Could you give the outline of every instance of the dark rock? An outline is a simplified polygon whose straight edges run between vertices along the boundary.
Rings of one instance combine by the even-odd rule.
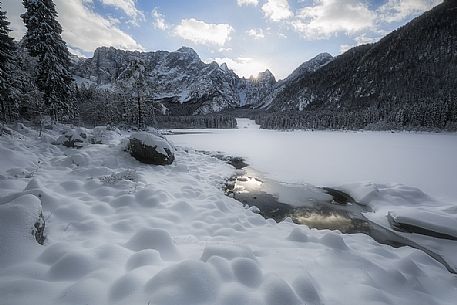
[[[333,198],[333,203],[339,204],[341,205],[345,205],[349,203],[356,203],[355,201],[351,196],[344,192],[339,190],[327,187],[323,187],[322,189],[328,194],[332,196]]]
[[[140,132],[134,134],[130,137],[128,146],[128,150],[133,157],[137,160],[141,162],[146,164],[161,165],[168,165],[172,164],[175,159],[173,146],[163,137],[161,135],[150,133],[144,132]]]
[[[45,239],[46,239],[45,232],[45,221],[44,217],[42,213],[41,212],[39,218],[37,221],[34,225],[34,227],[32,231],[32,235],[34,236],[36,240],[40,245],[44,245]]]

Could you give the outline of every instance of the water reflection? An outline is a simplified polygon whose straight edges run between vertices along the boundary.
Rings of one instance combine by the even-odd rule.
[[[260,189],[263,183],[263,181],[255,177],[246,176],[242,176],[236,178],[235,188],[233,190],[234,192],[241,193],[246,193],[258,190]]]
[[[296,212],[293,218],[294,222],[301,224],[304,224],[310,227],[318,229],[325,229],[345,231],[350,231],[353,227],[352,220],[340,214],[332,213],[312,212],[304,211],[304,212]]]
[[[260,174],[248,167],[243,170],[238,170],[237,175],[233,177],[227,182],[226,189],[226,194],[249,206],[254,206],[258,208],[260,214],[266,218],[271,218],[279,222],[283,220],[287,217],[291,217],[294,222],[298,224],[304,224],[311,228],[322,229],[338,230],[344,233],[353,233],[366,232],[368,228],[361,213],[363,208],[358,206],[350,196],[340,191],[328,188],[320,188],[310,185],[300,185],[281,183],[267,179],[259,178]]]
[[[369,207],[360,205],[350,196],[342,191],[326,187],[319,188],[311,185],[294,185],[282,183],[267,179],[260,179],[261,175],[249,168],[237,171],[237,175],[231,178],[227,183],[225,191],[227,195],[232,197],[244,204],[257,207],[260,215],[266,218],[271,218],[278,222],[282,221],[289,216],[295,223],[305,225],[311,228],[320,229],[338,230],[344,233],[363,233],[368,235],[378,242],[395,247],[410,246],[423,251],[445,266],[452,273],[456,273],[455,268],[447,263],[446,259],[432,249],[418,244],[412,240],[405,237],[388,228],[383,227],[366,219],[362,213],[371,211]],[[227,162],[238,168],[243,168],[244,161],[239,158],[228,158]]]

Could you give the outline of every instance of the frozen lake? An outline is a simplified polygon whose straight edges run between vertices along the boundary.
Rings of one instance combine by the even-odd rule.
[[[239,123],[244,128],[229,130],[178,130],[183,134],[168,136],[177,145],[191,147],[198,150],[219,151],[229,155],[244,157],[251,166],[269,178],[288,183],[309,183],[319,186],[328,186],[335,187],[349,183],[368,182],[384,184],[394,184],[398,183],[418,188],[437,199],[457,202],[457,134],[366,132],[320,131],[296,131],[288,132],[257,129],[251,122],[244,120]]]

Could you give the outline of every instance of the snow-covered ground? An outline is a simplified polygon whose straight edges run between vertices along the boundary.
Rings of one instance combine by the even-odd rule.
[[[286,221],[279,224],[263,218],[222,193],[224,180],[234,173],[234,169],[221,161],[190,149],[186,150],[178,146],[175,164],[166,167],[142,165],[123,150],[123,139],[129,137],[127,133],[110,132],[103,137],[103,144],[88,144],[79,150],[51,144],[61,133],[57,131],[48,131],[40,138],[37,131],[19,125],[10,135],[0,135],[0,305],[42,304],[90,304],[211,305],[376,304],[454,304],[457,297],[457,277],[423,252],[407,247],[396,249],[377,243],[364,234],[344,235],[337,232],[312,230]],[[296,171],[306,168],[310,161],[298,162],[322,152],[323,159],[331,154],[310,141],[301,144],[302,152],[293,151],[296,146],[288,147],[280,139],[294,134],[246,130],[216,132],[205,139],[192,135],[170,137],[175,143],[202,149],[221,150],[246,156],[253,165],[267,172],[266,159],[272,156],[269,147],[280,153],[270,163],[286,164],[285,159],[297,161]],[[317,133],[309,136],[319,143],[334,142],[333,153],[349,152],[350,148],[338,147],[350,133]],[[46,221],[47,239],[44,246],[38,245],[31,233],[41,207]],[[314,182],[312,176],[319,168],[329,175],[336,174],[341,167],[333,168],[336,162],[329,158],[327,162],[317,161],[307,174],[299,173],[308,182]],[[366,140],[364,152],[376,150],[387,134],[357,134]],[[361,155],[357,148],[364,142],[360,139],[351,145],[354,160]],[[404,145],[408,137],[399,134],[400,139],[390,145]],[[263,153],[255,157],[249,148],[255,145]],[[439,144],[431,139],[427,146],[416,148],[430,151],[430,145]],[[355,194],[362,196],[365,190],[351,187]],[[450,144],[445,148],[441,147],[442,155],[455,147]],[[411,146],[410,155],[420,161],[415,149]],[[262,143],[266,136],[280,142]],[[446,144],[449,138],[437,136],[441,144]],[[295,140],[301,143],[308,134],[304,133]],[[430,180],[438,178],[431,171]],[[285,175],[290,168],[276,174]],[[85,130],[89,137],[93,131]],[[359,173],[366,172],[353,168]]]
[[[280,182],[303,185],[311,189],[315,186],[333,187],[345,191],[362,204],[370,206],[373,211],[364,216],[387,229],[391,229],[387,215],[392,214],[398,219],[405,219],[422,228],[432,228],[457,238],[457,179],[457,134],[366,132],[320,131],[299,131],[285,132],[269,130],[259,130],[255,122],[245,119],[237,119],[241,129],[235,130],[215,130],[210,133],[197,133],[176,135],[168,137],[178,145],[201,150],[220,151],[226,154],[245,157],[252,168],[262,173],[266,177]],[[431,238],[416,234],[399,233],[421,247],[427,248],[442,257],[453,270],[457,270],[457,241]],[[287,196],[278,191],[277,197]],[[314,196],[310,190],[309,196]]]
[[[257,123],[253,120],[242,118],[238,118],[236,119],[237,123],[237,128],[240,129],[259,129],[260,127],[260,125],[256,124]]]

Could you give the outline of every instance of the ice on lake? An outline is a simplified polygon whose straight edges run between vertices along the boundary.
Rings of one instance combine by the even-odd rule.
[[[338,186],[351,183],[369,182],[381,184],[400,184],[418,188],[437,199],[457,202],[457,134],[410,133],[333,131],[278,131],[257,129],[253,121],[241,119],[241,129],[213,130],[209,133],[194,133],[169,136],[175,144],[200,150],[217,151],[246,158],[250,166],[263,173],[269,178],[289,183],[309,183],[318,186]]]

